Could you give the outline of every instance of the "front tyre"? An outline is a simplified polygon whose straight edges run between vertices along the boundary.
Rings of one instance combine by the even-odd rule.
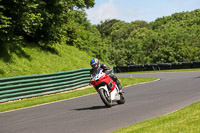
[[[120,100],[116,102],[119,104],[124,104],[125,103],[125,99],[123,95],[124,94],[120,94]]]
[[[111,107],[112,106],[112,102],[110,97],[107,93],[106,90],[102,89],[99,89],[98,92],[103,102],[107,107]]]

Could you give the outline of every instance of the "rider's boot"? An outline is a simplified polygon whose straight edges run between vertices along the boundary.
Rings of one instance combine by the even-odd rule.
[[[117,87],[118,85],[120,95],[121,94],[125,92],[122,91],[122,87],[120,83],[118,81]]]

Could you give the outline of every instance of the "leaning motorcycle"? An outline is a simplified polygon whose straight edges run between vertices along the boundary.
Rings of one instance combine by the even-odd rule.
[[[90,84],[92,84],[94,88],[95,88],[103,102],[107,107],[111,107],[113,102],[117,102],[119,104],[123,104],[125,103],[125,99],[122,93],[119,93],[119,89],[117,85],[107,74],[103,72],[103,69],[99,68],[97,69],[96,70],[95,74],[90,80]]]

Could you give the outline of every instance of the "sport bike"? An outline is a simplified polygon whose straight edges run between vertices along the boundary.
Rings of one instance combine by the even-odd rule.
[[[95,70],[95,74],[94,75],[90,80],[90,84],[92,84],[94,88],[95,88],[103,102],[107,107],[111,107],[113,102],[117,102],[119,104],[123,104],[125,103],[125,99],[122,93],[119,93],[119,89],[117,85],[107,74],[103,72],[103,69],[99,68]]]

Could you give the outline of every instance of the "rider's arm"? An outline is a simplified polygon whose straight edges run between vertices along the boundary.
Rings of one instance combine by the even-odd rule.
[[[93,75],[93,69],[91,69],[90,72],[90,76],[92,79]]]
[[[104,64],[100,64],[100,67],[104,70],[102,71],[109,75],[111,72],[112,74],[112,69],[107,66]]]

